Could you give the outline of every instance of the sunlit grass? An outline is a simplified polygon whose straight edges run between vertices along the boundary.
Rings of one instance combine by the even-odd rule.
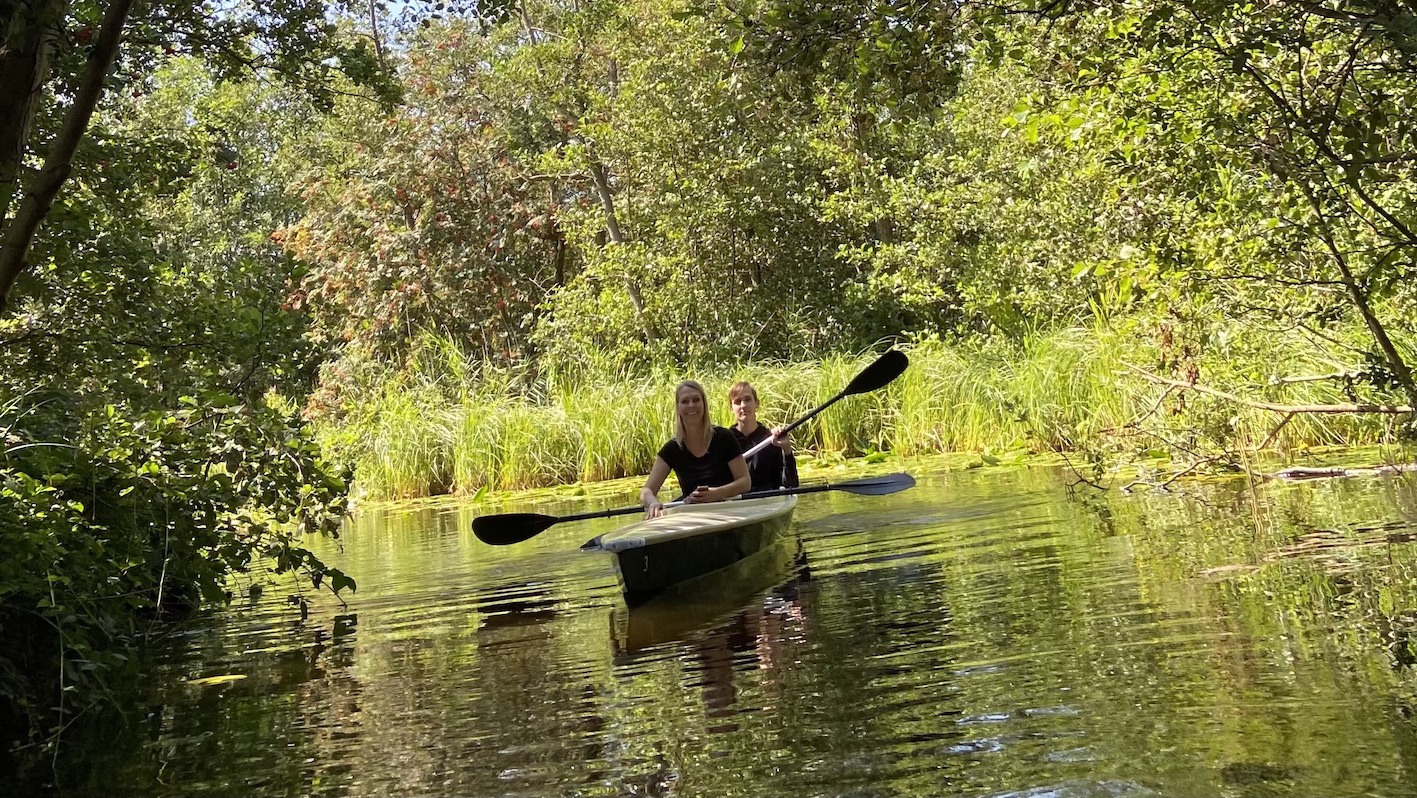
[[[451,459],[451,469],[454,486],[458,491],[471,492],[483,486],[496,484],[500,463],[497,455],[500,450],[499,427],[494,421],[501,405],[494,403],[476,403],[470,402],[461,406],[454,432]]]
[[[564,407],[551,405],[514,404],[496,416],[499,427],[499,452],[501,459],[497,469],[497,487],[505,489],[524,488],[552,483],[576,481],[580,477],[579,469],[583,459],[583,437],[581,432],[569,419]]]
[[[357,477],[365,490],[381,496],[402,498],[426,495],[444,490],[449,482],[449,456],[451,452],[450,409],[425,392],[400,390],[391,386],[367,412],[371,422],[364,428],[358,445],[364,453],[357,465]]]
[[[1189,391],[1183,393],[1145,378],[1137,371],[1154,369],[1159,353],[1141,335],[1102,328],[1062,330],[1016,343],[957,344],[931,338],[907,344],[912,366],[885,390],[844,398],[792,434],[803,455],[829,459],[885,450],[906,457],[946,452],[1007,453],[1071,452],[1109,441],[1113,449],[1196,451],[1206,446],[1266,447],[1271,451],[1322,445],[1367,445],[1391,440],[1394,421],[1389,417],[1350,415],[1299,415],[1279,429],[1280,414]],[[699,380],[709,393],[712,420],[721,427],[733,424],[726,391],[739,378],[753,382],[761,398],[760,420],[769,425],[787,424],[835,396],[877,355],[835,356],[808,363],[755,363],[727,369],[650,377],[606,377],[601,383],[559,379],[550,385],[513,370],[489,370],[445,339],[426,336],[405,371],[341,425],[326,425],[321,432],[355,466],[358,489],[367,497],[384,498],[608,480],[647,473],[660,446],[673,434],[673,389],[684,377]],[[1350,401],[1342,384],[1329,381],[1272,384],[1272,377],[1332,372],[1333,358],[1306,341],[1256,338],[1219,351],[1213,361],[1199,363],[1201,385],[1282,404],[1328,404]]]

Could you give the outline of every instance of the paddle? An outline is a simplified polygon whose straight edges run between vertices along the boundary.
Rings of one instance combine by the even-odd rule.
[[[861,372],[838,394],[781,430],[780,435],[785,435],[809,420],[836,402],[848,396],[874,391],[888,384],[901,374],[908,366],[908,357],[901,351],[892,349],[888,351]],[[774,437],[769,437],[744,452],[744,458],[751,457],[773,443]]]
[[[473,530],[478,539],[490,545],[510,545],[530,539],[553,525],[565,522],[630,514],[645,511],[640,505],[562,516],[555,516],[532,513],[513,513],[481,516],[473,519]],[[916,483],[909,474],[899,473],[838,483],[775,489],[745,493],[738,500],[839,490],[860,495],[883,495],[907,489]],[[665,507],[677,506],[683,502],[670,502]]]

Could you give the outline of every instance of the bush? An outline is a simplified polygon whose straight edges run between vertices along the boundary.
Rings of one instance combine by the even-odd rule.
[[[7,643],[0,652],[0,728],[9,740],[45,736],[63,728],[66,718],[106,698],[105,678],[134,657],[145,623],[159,616],[230,599],[229,577],[269,557],[276,572],[295,571],[338,593],[355,582],[298,544],[304,533],[336,534],[345,510],[346,479],[328,466],[297,420],[268,406],[237,405],[227,397],[184,398],[179,407],[164,411],[105,406],[68,416],[64,396],[42,404],[14,399],[0,407],[0,634]],[[37,439],[35,432],[69,423],[77,428],[70,444]]]

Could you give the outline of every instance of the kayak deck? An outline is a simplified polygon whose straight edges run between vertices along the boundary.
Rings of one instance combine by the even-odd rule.
[[[642,600],[674,585],[728,566],[770,545],[787,526],[797,503],[796,495],[671,507],[660,517],[630,524],[596,538],[582,548],[593,551],[607,551],[616,554],[616,571],[627,600]]]
[[[791,512],[797,504],[797,496],[789,496],[672,506],[661,516],[627,525],[598,537],[595,542],[600,550],[615,552],[661,544],[669,541],[715,533],[763,522]]]

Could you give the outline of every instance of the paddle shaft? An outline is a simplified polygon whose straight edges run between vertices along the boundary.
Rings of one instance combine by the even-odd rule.
[[[615,508],[599,511],[593,511],[557,517],[556,523],[582,520],[623,515],[644,511],[643,506],[635,506]],[[670,506],[679,502],[664,505]]]
[[[505,545],[522,542],[559,523],[570,521],[623,515],[642,512],[641,506],[630,506],[558,517],[531,513],[519,513],[483,516],[473,519],[473,529],[479,540],[492,545]],[[881,477],[865,478],[841,483],[781,488],[750,492],[740,495],[737,500],[763,498],[835,490],[865,495],[882,495],[906,489],[914,485],[914,479],[907,474],[894,474]],[[665,505],[670,506],[686,504],[681,500]]]
[[[902,351],[892,349],[885,353],[861,372],[838,394],[781,430],[778,435],[785,435],[803,424],[836,402],[848,396],[877,390],[892,381],[903,372],[908,365],[908,358]],[[745,458],[751,457],[773,443],[777,434],[758,443],[743,454]]]
[[[764,498],[838,490],[850,492],[851,486],[839,484],[820,484],[822,485],[803,486],[788,488],[769,489],[745,493],[732,500],[740,500]]]
[[[728,501],[761,498],[804,493],[809,493],[830,490],[850,490],[850,482],[844,485],[828,484],[802,487],[773,489],[749,492],[732,497]],[[557,517],[557,523],[631,514],[645,511],[644,506],[621,507]],[[667,508],[681,505],[687,503],[682,499],[664,503],[663,507]]]
[[[776,435],[771,435],[743,453],[744,458],[750,458],[774,443],[777,435],[786,435],[812,418],[836,402],[848,395],[844,391],[811,411],[806,415],[784,428]]]

